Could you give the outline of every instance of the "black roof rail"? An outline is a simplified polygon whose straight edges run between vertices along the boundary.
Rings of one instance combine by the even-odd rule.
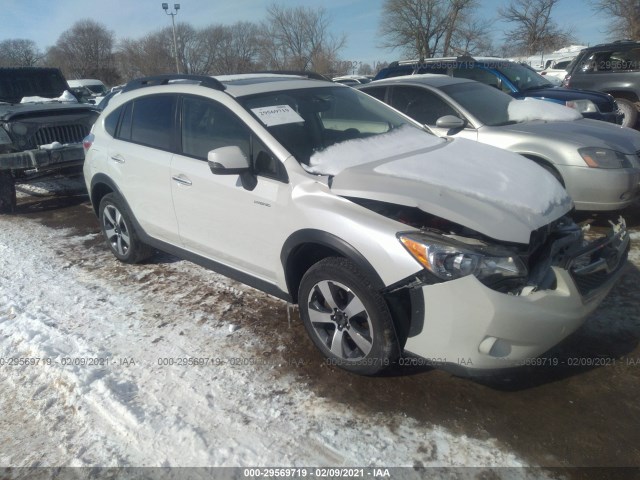
[[[166,85],[173,83],[191,83],[221,91],[224,91],[226,87],[215,78],[203,75],[175,74],[162,74],[164,75],[151,76],[135,79],[127,83],[122,90],[122,93],[151,86]]]
[[[330,79],[318,73],[313,71],[303,70],[263,70],[254,72],[251,73],[264,74],[270,74],[291,75],[302,76],[311,79],[327,81],[331,81]]]

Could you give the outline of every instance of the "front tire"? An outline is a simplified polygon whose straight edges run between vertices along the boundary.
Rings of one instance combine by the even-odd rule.
[[[301,317],[308,333],[317,348],[334,364],[348,371],[363,375],[374,375],[385,369],[398,358],[400,351],[392,318],[384,298],[371,284],[365,275],[348,259],[331,257],[322,260],[311,267],[303,277],[300,285],[298,298]]]
[[[5,171],[0,171],[0,214],[7,213],[13,213],[15,210],[17,201],[16,198],[15,182],[11,172]]]
[[[126,208],[124,202],[118,194],[113,193],[109,193],[102,198],[99,207],[99,216],[102,232],[111,251],[122,262],[131,264],[138,263],[147,258],[152,254],[152,249],[141,241],[138,236],[133,225],[130,214]]]
[[[615,98],[616,102],[618,105],[619,109],[624,115],[622,126],[634,128],[636,124],[638,116],[638,111],[634,103],[628,100],[621,98]]]

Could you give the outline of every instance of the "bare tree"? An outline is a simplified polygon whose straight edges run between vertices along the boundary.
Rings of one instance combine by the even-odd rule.
[[[166,41],[167,32],[167,28],[147,35],[139,40],[127,39],[123,39],[120,43],[117,54],[117,61],[118,69],[122,76],[124,81],[127,81],[137,77],[175,72],[175,63],[173,55],[173,39],[171,35],[171,44]],[[168,29],[170,36],[172,30]]]
[[[112,84],[118,82],[118,76],[114,66],[113,46],[114,42],[114,34],[102,25],[92,20],[87,19],[76,22],[69,30],[62,33],[55,45],[48,50],[46,57],[47,64],[61,68],[66,77],[71,79],[80,78],[100,78],[108,84]]]
[[[477,6],[476,0],[385,0],[383,5],[382,20],[380,27],[380,32],[383,39],[382,47],[391,49],[402,48],[407,56],[422,59],[431,57],[437,54],[448,55],[455,50],[459,50],[456,44],[461,25],[470,21]]]
[[[640,0],[592,0],[592,5],[599,13],[603,13],[611,19],[607,24],[610,29],[610,37],[612,40],[623,39],[628,39],[640,41]]]
[[[482,55],[480,54],[490,55],[493,50],[493,45],[491,35],[491,29],[493,25],[493,21],[474,18],[465,19],[461,22],[455,32],[452,44],[451,51],[457,55]]]
[[[10,39],[0,42],[0,67],[29,67],[36,66],[43,56],[36,46],[34,41],[26,39]]]
[[[346,39],[344,35],[335,37],[329,33],[329,17],[323,8],[298,7],[286,8],[273,3],[267,8],[268,18],[263,24],[260,39],[262,61],[268,68],[327,71],[332,62],[338,61],[338,52],[344,47]]]
[[[498,9],[499,16],[505,21],[515,26],[505,34],[506,43],[514,46],[522,53],[530,55],[549,50],[560,48],[573,38],[571,30],[560,28],[552,19],[552,8],[561,0],[511,0],[510,4]]]

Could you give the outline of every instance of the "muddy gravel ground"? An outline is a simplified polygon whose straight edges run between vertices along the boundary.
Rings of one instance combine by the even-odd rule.
[[[306,383],[315,393],[335,403],[335,409],[342,409],[346,405],[372,416],[389,413],[398,413],[475,438],[494,438],[532,465],[546,466],[574,478],[636,478],[637,470],[609,470],[609,467],[640,467],[640,299],[639,291],[640,279],[640,207],[636,205],[623,213],[632,232],[632,260],[624,276],[601,306],[582,328],[544,356],[557,365],[528,367],[485,378],[462,378],[441,370],[424,367],[398,367],[382,378],[358,377],[326,365],[309,340],[295,310],[289,324],[286,304],[255,291],[255,297],[265,304],[244,325],[276,347],[284,344],[291,359],[305,359],[284,366],[281,371]],[[54,195],[21,195],[16,215],[37,220],[51,229],[68,228],[74,235],[85,236],[99,231],[98,224],[84,192],[71,189]],[[594,231],[604,231],[612,215],[579,215],[578,221],[592,224]],[[93,250],[106,248],[98,235],[86,244],[88,256]],[[162,268],[172,257],[159,253],[148,262]],[[604,470],[566,470],[562,467],[608,467]]]

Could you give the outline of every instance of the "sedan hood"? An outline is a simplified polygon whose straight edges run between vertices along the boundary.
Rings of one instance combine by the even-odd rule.
[[[340,158],[343,149],[349,152],[351,166],[335,173],[330,187],[335,194],[346,197],[364,198],[413,207],[467,227],[492,238],[502,241],[528,244],[532,232],[566,214],[572,207],[572,201],[554,177],[536,164],[510,152],[463,139],[433,141],[428,139],[422,149],[416,149],[416,135],[431,136],[418,129],[406,129],[363,140],[350,141],[330,148],[322,157]],[[390,145],[395,148],[394,156],[384,156]],[[313,170],[318,173],[323,169],[319,160]],[[354,158],[355,152],[363,159],[359,164]]]
[[[537,141],[541,139],[561,141],[569,145],[573,145],[577,148],[584,147],[600,147],[612,149],[630,155],[640,151],[640,132],[606,122],[586,119],[564,122],[555,122],[533,121],[512,125],[493,127],[483,127],[480,131],[480,136],[485,128],[493,132],[512,135],[521,140],[523,136],[533,136]]]

